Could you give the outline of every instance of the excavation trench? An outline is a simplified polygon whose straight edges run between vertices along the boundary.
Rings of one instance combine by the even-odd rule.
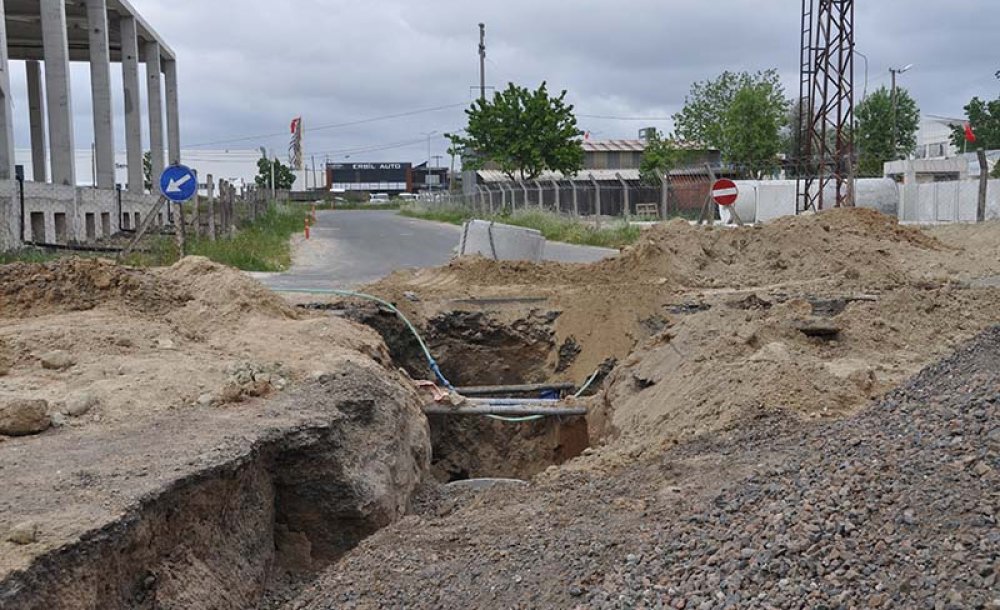
[[[0,607],[27,610],[54,608],[151,609],[180,608],[256,608],[265,600],[277,604],[365,538],[403,516],[429,464],[430,443],[417,398],[401,377],[395,378],[379,365],[350,362],[313,385],[270,401],[233,410],[208,410],[194,418],[165,417],[85,443],[71,435],[57,435],[20,448],[26,460],[6,459],[11,485],[22,489],[16,515],[2,516],[34,521],[39,539],[50,549],[11,569],[16,555],[5,556],[0,575]],[[122,464],[141,463],[143,475],[122,476]],[[92,507],[109,507],[124,500],[126,509],[116,514]]]
[[[554,311],[532,310],[513,316],[501,316],[479,311],[452,311],[433,316],[418,329],[447,378],[457,387],[480,386],[511,386],[548,383],[578,355],[579,349],[572,343],[558,344],[553,327],[560,314]],[[549,417],[537,420],[510,422],[479,416],[429,415],[433,452],[431,473],[441,483],[481,478],[505,478],[528,479],[554,465],[560,465],[580,455],[590,445],[587,417]],[[341,303],[333,305],[313,305],[313,309],[324,309],[373,328],[382,336],[396,365],[404,369],[415,379],[436,379],[417,340],[403,321],[392,312],[373,304]],[[542,393],[528,394],[495,394],[504,398],[542,398]]]

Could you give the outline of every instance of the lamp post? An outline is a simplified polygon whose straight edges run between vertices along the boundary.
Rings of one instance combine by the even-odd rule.
[[[421,132],[421,135],[426,135],[427,139],[427,157],[425,177],[425,186],[427,190],[431,190],[431,187],[429,179],[431,164],[431,137],[437,134],[439,131],[433,131],[429,132]]]
[[[894,159],[898,158],[898,135],[897,112],[897,75],[905,73],[914,67],[912,63],[900,68],[890,68],[891,78],[892,114],[892,150]]]

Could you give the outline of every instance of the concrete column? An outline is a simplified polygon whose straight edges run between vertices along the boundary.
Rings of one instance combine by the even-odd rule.
[[[163,64],[166,94],[166,116],[167,126],[168,164],[179,164],[181,160],[181,150],[179,116],[179,105],[177,61],[168,59]]]
[[[125,135],[128,171],[128,191],[134,193],[144,193],[144,183],[142,133],[142,116],[140,104],[139,63],[139,56],[136,21],[134,17],[124,17],[119,21],[122,39],[122,59],[125,118]]]
[[[151,179],[154,193],[158,192],[158,180],[165,167],[164,150],[164,119],[163,110],[161,65],[159,44],[155,41],[146,43],[144,48],[147,77],[151,164]]]
[[[111,88],[110,55],[108,32],[108,16],[106,0],[86,0],[89,30],[90,65],[96,157],[96,186],[100,189],[112,191],[115,187],[115,159],[113,118]]]
[[[9,180],[14,177],[14,165],[13,106],[9,73],[8,40],[6,29],[5,11],[2,0],[0,3],[0,99],[0,141],[0,179]]]
[[[46,131],[45,104],[41,65],[39,61],[32,60],[26,63],[29,107],[30,137],[31,141],[33,174],[32,178],[34,182],[44,183],[48,182],[48,155]]]
[[[75,147],[73,128],[66,13],[64,0],[40,0],[40,4],[45,64],[45,76],[48,107],[49,139],[52,164],[52,182],[61,185],[76,186],[74,153]]]

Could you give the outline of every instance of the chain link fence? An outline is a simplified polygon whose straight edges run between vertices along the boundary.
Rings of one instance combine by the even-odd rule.
[[[474,193],[443,193],[425,194],[415,204],[417,208],[432,211],[461,209],[479,216],[493,216],[528,211],[539,211],[581,218],[617,218],[635,220],[664,220],[677,217],[697,218],[710,191],[709,181],[669,182],[659,186],[624,181],[619,183],[554,181],[529,183],[511,182],[476,185]]]

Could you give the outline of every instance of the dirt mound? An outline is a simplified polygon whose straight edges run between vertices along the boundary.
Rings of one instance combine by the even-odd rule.
[[[897,285],[909,280],[914,253],[937,252],[948,249],[940,241],[915,229],[900,226],[895,219],[867,209],[837,209],[820,214],[785,218],[760,226],[737,228],[696,227],[682,221],[665,224],[649,231],[638,244],[618,259],[601,263],[600,273],[618,277],[666,277],[691,287],[748,287],[817,280],[859,282],[880,285]]]
[[[249,315],[258,315],[271,318],[299,319],[300,315],[298,311],[277,295],[242,272],[213,262],[203,257],[187,257],[169,268],[155,272],[158,278],[179,290],[195,296],[192,300],[171,316],[171,320],[188,330],[239,322]]]
[[[924,289],[908,286],[877,297],[811,298],[766,294],[739,299],[720,296],[699,301],[693,312],[667,315],[667,328],[631,356],[613,374],[603,401],[611,431],[642,441],[684,438],[717,431],[777,410],[808,418],[841,417],[855,412],[955,345],[997,321],[996,315],[987,304],[1000,298],[999,290]]]
[[[31,317],[77,311],[87,311],[105,304],[121,305],[157,316],[182,305],[191,298],[189,292],[157,280],[155,276],[147,272],[123,267],[108,261],[75,259],[39,264],[19,263],[0,267],[0,317]]]

